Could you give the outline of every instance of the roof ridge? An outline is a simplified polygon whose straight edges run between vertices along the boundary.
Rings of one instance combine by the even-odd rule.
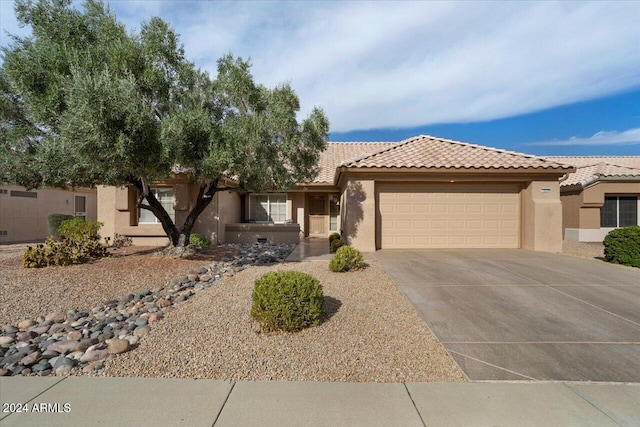
[[[439,137],[435,137],[431,135],[422,134],[418,137],[423,137],[450,143],[455,144],[478,148],[490,151],[528,158],[534,159],[538,159],[542,161],[547,161],[545,156],[538,156],[521,152],[509,150],[502,149],[498,148],[460,141],[444,138]]]
[[[363,160],[373,157],[377,155],[380,155],[391,150],[405,145],[418,137],[412,137],[393,144],[380,150],[369,153],[362,154],[351,159],[344,160],[339,166],[345,166],[351,163],[356,163]]]

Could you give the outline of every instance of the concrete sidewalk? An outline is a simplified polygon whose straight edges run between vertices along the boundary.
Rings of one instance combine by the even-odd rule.
[[[454,426],[640,426],[640,384],[576,383],[390,383],[250,382],[233,383],[215,380],[67,377],[1,377],[0,382],[0,398],[2,405],[0,426],[83,426],[87,425],[128,426],[164,425],[207,426]],[[10,412],[21,408],[11,404],[21,404],[28,412]]]

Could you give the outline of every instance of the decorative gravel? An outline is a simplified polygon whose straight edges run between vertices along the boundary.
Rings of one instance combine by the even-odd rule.
[[[150,253],[158,248],[149,247],[132,247],[118,250],[113,257],[105,258],[89,264],[33,269],[25,269],[21,267],[21,251],[0,253],[0,324],[15,324],[21,320],[60,311],[65,312],[72,309],[83,310],[89,309],[110,299],[117,299],[127,294],[166,285],[167,281],[184,273],[187,269],[202,267],[206,262],[199,260],[172,259],[155,257]],[[126,253],[130,255],[121,256]]]
[[[236,380],[358,381],[377,382],[422,381],[464,381],[463,375],[375,260],[366,270],[349,273],[331,273],[326,261],[281,264],[295,245],[256,245],[220,246],[195,260],[161,258],[150,255],[151,249],[136,247],[119,250],[115,256],[84,265],[59,268],[21,269],[19,252],[8,250],[0,253],[0,284],[2,293],[0,347],[0,375],[82,375],[205,378]],[[324,285],[325,309],[321,324],[297,333],[261,333],[249,314],[254,280],[273,269],[293,269],[313,274]]]
[[[563,241],[563,248],[562,253],[568,255],[579,257],[588,258],[600,258],[604,257],[604,245],[600,242],[585,242],[567,241]]]
[[[375,382],[464,381],[462,373],[378,264],[374,261],[366,270],[349,273],[331,273],[326,262],[313,261],[265,266],[253,266],[224,279],[168,312],[140,341],[135,350],[114,356],[105,362],[105,368],[92,375],[182,378],[211,378],[237,381],[249,380],[332,381]],[[275,269],[291,269],[311,274],[322,282],[325,296],[325,313],[321,324],[296,333],[261,333],[249,314],[254,280],[261,275]]]

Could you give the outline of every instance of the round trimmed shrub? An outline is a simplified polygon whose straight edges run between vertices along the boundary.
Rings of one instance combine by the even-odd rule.
[[[344,242],[342,240],[338,239],[334,240],[330,243],[330,252],[335,253],[337,250],[339,248],[343,246],[344,246]]]
[[[211,243],[211,241],[202,235],[197,233],[192,233],[190,236],[189,240],[189,244],[190,244],[197,247],[201,249],[206,249],[210,247]]]
[[[330,244],[334,241],[341,238],[339,237],[341,237],[339,233],[335,232],[329,235],[329,242]]]
[[[625,265],[640,268],[640,226],[631,226],[613,230],[607,234],[604,240],[604,249],[605,259],[612,263]]]
[[[280,330],[290,332],[299,330],[309,326],[318,324],[322,313],[324,300],[322,287],[318,279],[304,273],[293,271],[277,271],[267,273],[256,280],[253,289],[251,315],[258,321],[263,331],[273,331]]]
[[[329,269],[334,272],[343,272],[360,269],[364,268],[364,262],[362,254],[356,249],[350,246],[345,245],[337,249],[336,253],[330,261],[329,264]]]

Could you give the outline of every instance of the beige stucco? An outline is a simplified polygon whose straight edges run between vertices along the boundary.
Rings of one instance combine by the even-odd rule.
[[[472,183],[480,188],[498,185],[508,186],[515,185],[519,190],[519,228],[519,247],[532,250],[552,252],[560,252],[562,244],[562,209],[559,197],[558,172],[544,173],[530,173],[519,171],[468,173],[406,171],[398,170],[381,171],[351,170],[343,169],[337,181],[342,190],[341,195],[343,202],[341,212],[343,231],[343,237],[351,244],[366,252],[370,252],[380,248],[381,236],[380,218],[376,195],[376,185],[391,185],[391,183],[403,183],[403,185],[422,185],[429,184],[445,186],[468,185]]]
[[[566,239],[585,241],[601,241],[610,228],[600,228],[600,209],[604,203],[605,195],[634,195],[640,197],[640,182],[610,182],[602,181],[594,184],[585,189],[575,188],[561,189],[561,200],[563,212],[563,232]]]
[[[225,242],[230,243],[255,243],[264,238],[268,243],[294,243],[296,244],[300,242],[300,228],[298,224],[261,224],[233,223],[225,225]]]
[[[36,198],[28,197],[17,197],[27,190],[22,186],[0,185],[0,243],[11,243],[44,241],[48,234],[46,216],[51,213],[76,214],[75,207],[75,196],[85,196],[86,219],[97,220],[97,195],[95,189],[79,189],[71,190],[49,189],[30,190],[30,195],[35,194]]]
[[[161,224],[138,224],[137,220],[138,212],[136,205],[136,190],[130,186],[124,187],[100,186],[98,190],[98,220],[104,223],[103,236],[112,237],[116,233],[131,237],[134,244],[163,246],[167,244],[168,240]],[[240,198],[235,192],[219,191],[215,195],[212,201],[197,219],[192,232],[204,235],[216,244],[225,242],[224,224],[240,222]],[[154,187],[174,187],[174,205],[176,225],[180,228],[194,205],[198,191],[198,187],[183,180],[173,180],[154,185]]]
[[[550,252],[560,252],[562,248],[562,207],[559,196],[559,184],[557,179],[551,181],[533,181],[526,183],[522,191],[522,249]]]

